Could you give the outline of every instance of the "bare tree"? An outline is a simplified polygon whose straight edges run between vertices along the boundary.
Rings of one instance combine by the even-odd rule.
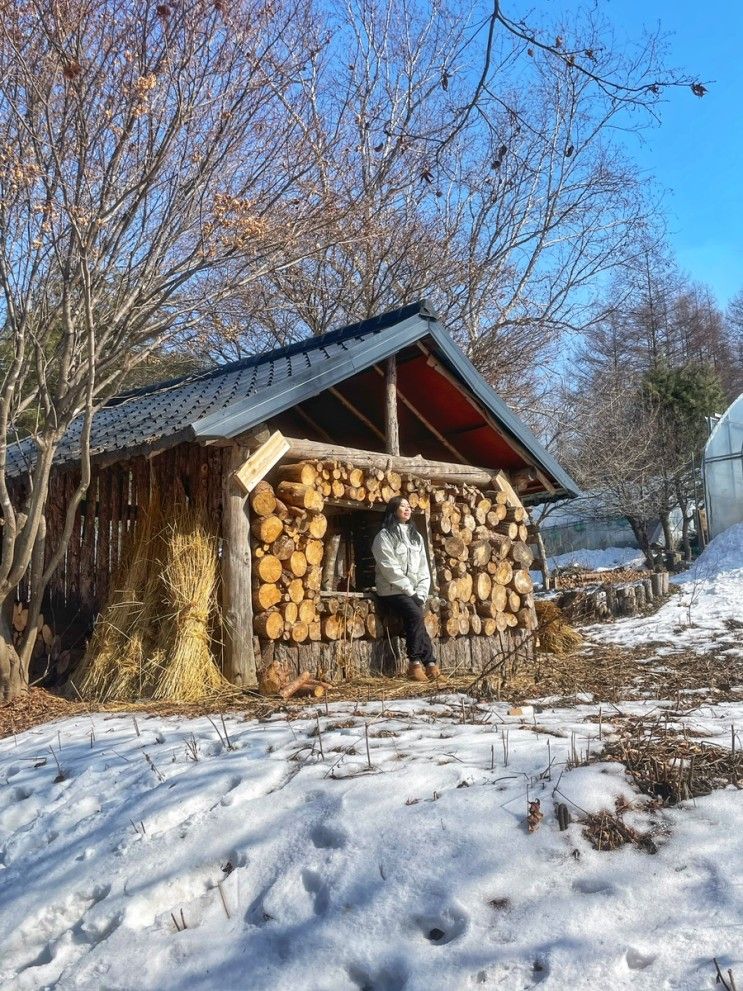
[[[452,117],[452,107],[466,106],[467,50],[462,48],[470,18],[452,6],[444,30],[429,17],[413,22],[418,29],[402,32],[396,20],[382,17],[385,5],[362,4],[359,22],[344,20],[353,89],[345,113],[336,114],[333,141],[342,132],[345,144],[358,150],[353,160],[326,162],[322,180],[338,202],[355,205],[342,215],[345,236],[293,268],[269,274],[263,287],[214,317],[206,344],[219,357],[249,353],[271,341],[279,343],[318,333],[425,294],[456,333],[461,345],[496,388],[529,416],[555,386],[546,371],[555,363],[564,334],[583,329],[594,317],[593,286],[604,274],[636,255],[638,232],[650,228],[654,204],[638,174],[608,138],[609,126],[627,107],[620,99],[596,96],[594,80],[578,71],[561,52],[539,50],[526,57],[521,40],[508,35],[492,47],[489,79],[479,98],[477,113],[460,126]],[[595,35],[590,34],[584,48],[600,51]],[[328,120],[317,95],[317,119]]]
[[[250,2],[157,4],[142,0],[81,0],[65,4],[32,0],[23,4],[4,4],[0,24],[0,349],[0,508],[3,523],[0,563],[0,694],[12,695],[24,684],[43,586],[62,558],[77,508],[90,480],[90,433],[93,416],[135,364],[147,359],[174,330],[184,333],[197,324],[204,309],[232,296],[239,288],[315,249],[318,233],[334,210],[316,181],[318,146],[307,140],[313,119],[304,81],[323,48],[311,7],[302,0],[275,7]],[[82,478],[69,507],[61,545],[45,551],[44,512],[50,472],[58,444],[74,420],[80,439]],[[17,585],[31,565],[34,579],[28,635],[19,658],[12,647],[8,618]],[[23,507],[11,495],[8,456],[17,458],[16,438],[32,417],[32,443],[23,447],[27,480]]]

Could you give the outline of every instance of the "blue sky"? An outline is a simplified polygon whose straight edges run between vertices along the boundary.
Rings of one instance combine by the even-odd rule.
[[[664,204],[671,245],[683,270],[694,279],[708,284],[723,307],[737,291],[743,290],[743,7],[734,0],[650,0],[598,0],[597,7],[613,25],[618,37],[637,38],[644,26],[651,30],[659,25],[667,38],[667,63],[709,84],[709,93],[701,100],[685,89],[668,91],[660,108],[661,124],[643,129],[640,138],[627,137],[628,148],[643,170],[654,177],[665,191]],[[578,8],[578,1],[543,0],[542,10],[547,17],[559,18],[561,10]],[[526,11],[520,2],[510,9]]]

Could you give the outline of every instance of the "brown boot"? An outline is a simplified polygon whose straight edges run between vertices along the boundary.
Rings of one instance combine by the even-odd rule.
[[[440,670],[437,664],[433,663],[426,664],[426,676],[428,680],[435,680],[439,678],[441,674]]]
[[[411,662],[408,667],[407,674],[407,678],[414,681],[425,682],[427,678],[422,666],[419,662]]]

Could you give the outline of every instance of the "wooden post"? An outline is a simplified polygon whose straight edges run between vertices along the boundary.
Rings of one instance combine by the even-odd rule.
[[[398,416],[397,409],[397,379],[396,358],[393,354],[386,361],[385,392],[386,451],[389,455],[399,456],[400,452]]]
[[[257,687],[256,664],[253,642],[253,621],[251,579],[251,555],[249,509],[246,495],[232,474],[246,461],[248,451],[235,443],[226,459],[223,480],[222,547],[222,594],[224,653],[224,675],[232,683],[241,687]]]

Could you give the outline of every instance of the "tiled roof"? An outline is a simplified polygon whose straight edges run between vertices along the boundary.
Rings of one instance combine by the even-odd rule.
[[[525,425],[506,407],[453,342],[424,301],[392,311],[381,316],[234,363],[122,394],[109,402],[93,418],[91,456],[125,458],[157,445],[166,446],[188,440],[205,440],[232,437],[325,390],[428,335],[432,337],[443,357],[505,428],[534,456],[568,493],[575,493],[578,487],[542,447]],[[33,444],[28,440],[9,445],[7,475],[18,475],[27,471],[33,460]],[[80,419],[71,426],[59,446],[55,460],[60,466],[79,460],[81,423]]]

